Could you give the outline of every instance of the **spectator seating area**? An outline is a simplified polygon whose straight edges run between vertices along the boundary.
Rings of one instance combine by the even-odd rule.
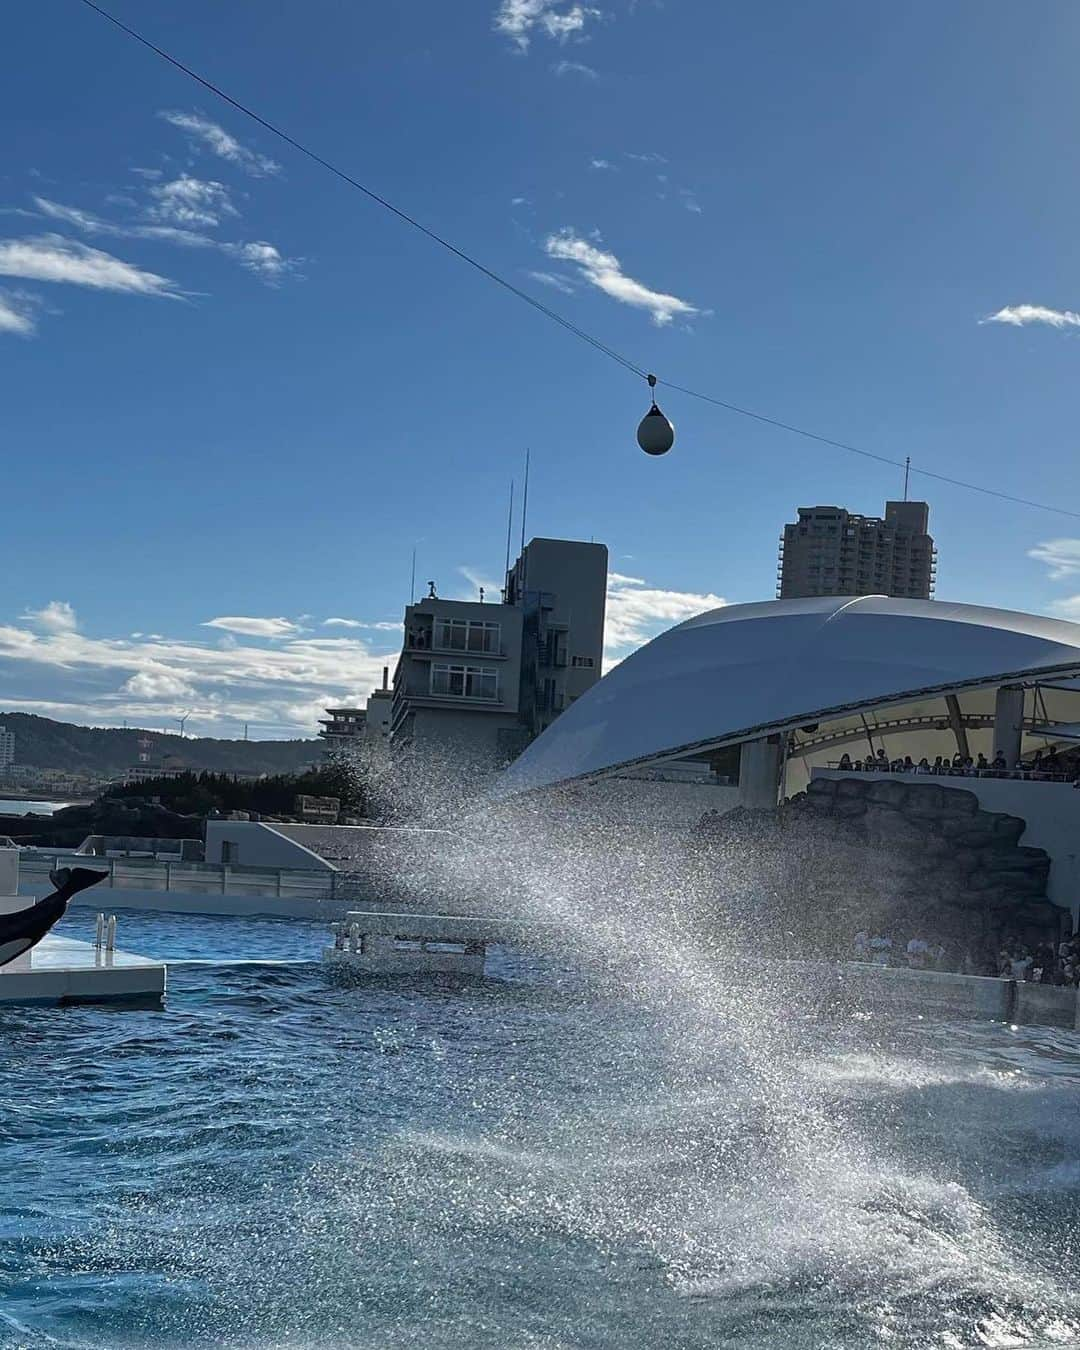
[[[874,754],[854,759],[845,752],[837,762],[830,762],[829,767],[844,771],[902,773],[959,777],[985,777],[1065,782],[1080,786],[1075,766],[1065,760],[1053,746],[1049,751],[1036,750],[1031,759],[1017,762],[1010,766],[999,752],[991,762],[981,753],[975,758],[957,753],[952,757],[938,755],[932,763],[925,757],[915,763],[910,755],[891,760],[882,746]]]

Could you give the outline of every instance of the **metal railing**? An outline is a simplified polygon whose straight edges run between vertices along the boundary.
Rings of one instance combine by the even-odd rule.
[[[20,878],[48,885],[48,873],[56,867],[79,866],[108,871],[108,877],[98,885],[104,888],[184,892],[191,894],[221,894],[320,899],[347,897],[355,888],[355,881],[349,874],[330,870],[305,871],[248,866],[239,864],[228,865],[128,858],[108,858],[64,852],[23,850],[20,855]]]
[[[1078,781],[1074,775],[1047,772],[1030,768],[1024,769],[1009,769],[948,767],[919,769],[917,765],[913,767],[896,767],[871,761],[869,765],[864,760],[862,768],[841,765],[839,761],[826,761],[826,767],[831,770],[862,776],[878,774],[903,775],[924,778],[974,778],[1034,781],[1072,784]]]

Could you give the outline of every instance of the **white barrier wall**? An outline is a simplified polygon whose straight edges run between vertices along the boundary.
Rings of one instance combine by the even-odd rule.
[[[18,893],[19,885],[19,866],[20,850],[12,848],[0,848],[0,897],[14,896]]]
[[[1020,841],[1023,846],[1043,848],[1051,860],[1047,894],[1050,900],[1071,912],[1075,929],[1080,921],[1080,791],[1068,784],[1027,780],[902,774],[851,774],[837,770],[813,769],[813,778],[871,777],[874,781],[893,779],[908,784],[929,784],[972,792],[978,799],[980,808],[990,812],[1006,813],[1025,819],[1027,827]]]
[[[217,820],[208,820],[206,824],[206,839],[205,858],[208,863],[221,863],[223,843],[233,843],[236,847],[229,861],[247,866],[280,868],[337,870],[324,857],[276,831],[271,824],[260,822]]]

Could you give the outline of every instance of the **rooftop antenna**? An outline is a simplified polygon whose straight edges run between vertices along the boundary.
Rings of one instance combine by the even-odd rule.
[[[504,579],[509,576],[513,517],[514,489],[514,480],[511,480],[509,494],[509,503],[506,542],[506,549],[504,573]],[[503,596],[505,602],[506,589],[504,584]]]
[[[526,451],[524,477],[523,496],[521,526],[521,550],[524,554],[526,536],[526,527],[528,496],[528,492],[530,457],[530,452],[528,447]]]
[[[908,500],[909,477],[910,469],[910,456],[906,456],[905,461],[904,488],[904,501]]]

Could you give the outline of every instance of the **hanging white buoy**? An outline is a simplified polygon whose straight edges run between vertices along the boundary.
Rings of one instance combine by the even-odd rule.
[[[675,434],[673,425],[657,405],[653,396],[652,405],[639,425],[637,432],[638,445],[646,453],[653,456],[665,455],[673,446]],[[654,389],[657,382],[655,375],[649,374],[647,378],[650,389]]]

